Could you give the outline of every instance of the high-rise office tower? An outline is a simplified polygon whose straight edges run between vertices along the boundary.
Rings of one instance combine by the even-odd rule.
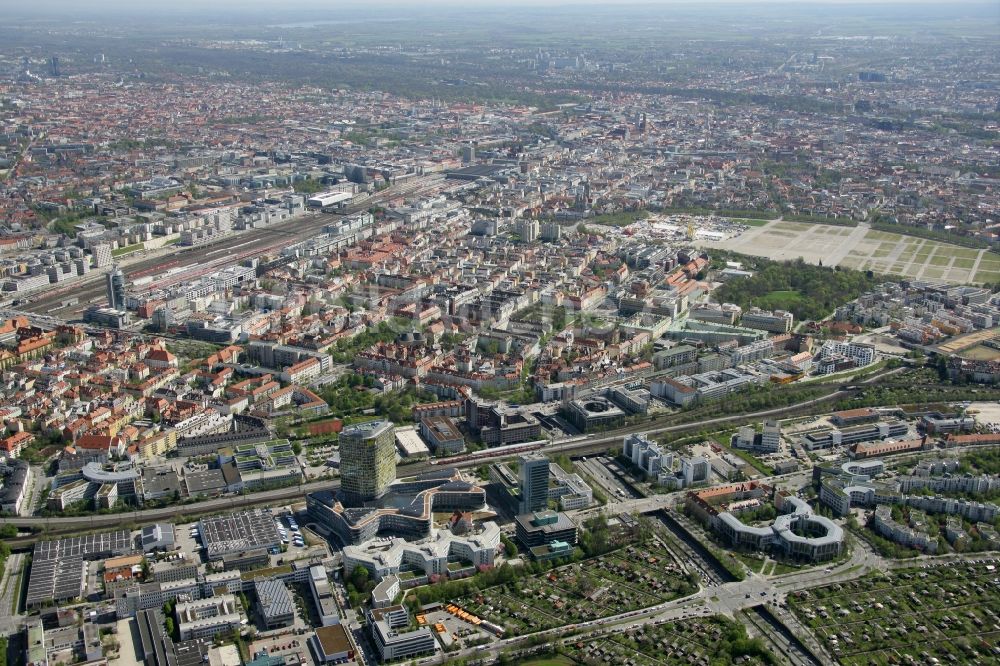
[[[476,149],[475,145],[470,143],[462,146],[460,150],[461,157],[464,164],[470,164],[476,161]]]
[[[116,264],[106,275],[106,293],[109,307],[116,310],[126,310],[126,300],[125,275]]]
[[[60,77],[60,64],[58,56],[52,56],[50,59],[50,73],[52,77]]]
[[[346,505],[359,505],[376,499],[383,495],[395,479],[396,471],[395,446],[393,427],[392,422],[383,420],[352,425],[344,428],[339,437],[341,461],[341,487],[342,499]]]
[[[519,472],[521,501],[519,507],[519,513],[524,514],[547,509],[549,496],[549,461],[545,456],[538,454],[528,454],[519,457]]]

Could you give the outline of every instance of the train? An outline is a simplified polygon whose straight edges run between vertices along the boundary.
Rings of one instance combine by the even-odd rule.
[[[152,276],[163,272],[172,267],[178,265],[179,261],[173,260],[175,261],[166,262],[145,270],[135,272],[130,274],[128,278],[133,279],[148,275]]]
[[[564,445],[571,444],[590,439],[593,435],[583,435],[562,440],[554,441],[545,439],[484,449],[474,452],[432,460],[430,464],[444,466],[471,461],[496,459],[540,449],[547,445],[551,445],[555,451]]]
[[[429,464],[436,465],[441,465],[445,466],[469,461],[484,460],[509,456],[524,453],[542,448],[550,440],[536,440],[538,441],[527,442],[484,449],[471,453],[461,454],[454,456],[432,460]]]

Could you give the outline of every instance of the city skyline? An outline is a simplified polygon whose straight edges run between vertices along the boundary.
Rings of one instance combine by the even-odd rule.
[[[1000,652],[1000,270],[1000,20],[995,2],[484,2],[133,3],[44,1],[7,7],[0,31],[0,605],[0,663],[127,666],[552,665],[992,663]]]

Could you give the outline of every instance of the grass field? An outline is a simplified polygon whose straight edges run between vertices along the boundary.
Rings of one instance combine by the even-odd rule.
[[[795,290],[777,290],[771,292],[756,300],[755,305],[764,309],[771,310],[777,309],[788,310],[803,300],[803,296]]]
[[[963,358],[971,360],[978,360],[991,361],[1000,358],[1000,350],[995,349],[984,345],[977,345],[968,349],[961,351],[959,355]]]
[[[795,259],[800,257],[808,262],[903,276],[915,279],[934,280],[957,284],[968,283],[991,283],[1000,281],[1000,256],[981,250],[871,229],[863,225],[851,228],[777,220],[749,229],[738,237],[719,242],[705,242],[707,248],[715,247],[775,259]],[[783,307],[772,303],[765,305],[761,307]],[[777,293],[776,297],[780,302],[782,295]]]
[[[574,666],[579,663],[572,659],[562,655],[553,657],[527,660],[518,662],[518,666]]]
[[[144,249],[145,245],[141,242],[139,243],[112,250],[112,256],[117,257],[121,256]]]

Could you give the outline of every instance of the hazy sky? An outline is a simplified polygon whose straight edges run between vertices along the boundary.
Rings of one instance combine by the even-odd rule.
[[[379,7],[419,8],[431,6],[461,6],[471,9],[478,6],[504,6],[517,5],[540,6],[621,5],[721,5],[786,4],[794,6],[844,4],[862,5],[995,4],[1000,11],[1000,3],[995,0],[926,0],[283,0],[279,3],[272,0],[172,0],[168,3],[121,0],[34,0],[28,3],[17,0],[0,0],[0,11],[34,9],[39,11],[72,9],[81,12],[102,9],[121,9],[140,10],[151,7],[160,10],[173,8],[202,9],[230,8],[235,9],[263,9],[277,13],[289,9],[314,9],[334,12],[348,8]]]
[[[113,21],[115,17],[127,19],[150,19],[170,21],[171,17],[188,20],[203,16],[216,19],[228,17],[242,23],[277,19],[302,20],[309,17],[326,19],[361,20],[394,11],[404,14],[432,16],[436,10],[455,12],[466,18],[481,9],[493,14],[507,8],[515,19],[518,10],[571,11],[574,7],[586,10],[630,7],[640,12],[661,8],[666,12],[670,6],[689,15],[697,15],[702,8],[710,16],[731,7],[734,13],[753,12],[755,6],[771,15],[783,5],[788,7],[789,17],[808,17],[812,8],[827,15],[840,9],[856,16],[867,9],[880,14],[906,12],[908,7],[944,17],[967,14],[969,10],[980,16],[996,15],[1000,21],[1000,0],[28,0],[0,0],[0,17],[15,18]]]

